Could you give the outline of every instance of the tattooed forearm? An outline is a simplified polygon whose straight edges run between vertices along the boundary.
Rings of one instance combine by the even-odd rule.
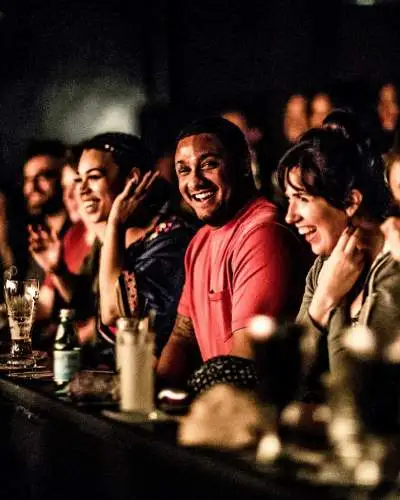
[[[176,338],[184,339],[190,341],[195,341],[195,336],[193,324],[190,318],[182,315],[178,314],[176,318],[175,324],[172,332],[172,336]]]

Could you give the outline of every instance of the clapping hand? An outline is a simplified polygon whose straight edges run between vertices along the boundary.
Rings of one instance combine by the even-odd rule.
[[[62,243],[55,230],[51,231],[45,229],[40,225],[35,228],[29,224],[28,229],[29,250],[35,260],[42,268],[47,273],[55,272],[60,268],[62,261]]]
[[[311,317],[322,326],[326,326],[328,322],[330,313],[354,286],[363,269],[365,261],[365,256],[362,243],[360,237],[360,230],[349,227],[344,230],[330,256],[324,263],[318,278],[318,284],[313,297],[309,310]]]
[[[115,199],[112,206],[108,220],[108,224],[125,225],[130,217],[131,218],[141,203],[145,200],[151,189],[152,184],[159,174],[157,170],[156,172],[147,172],[138,184],[137,174],[128,180],[123,190]]]

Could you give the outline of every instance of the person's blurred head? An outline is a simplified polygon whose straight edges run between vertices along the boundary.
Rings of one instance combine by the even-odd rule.
[[[286,220],[289,224],[294,224],[311,246],[313,252],[318,255],[329,255],[332,251],[345,227],[350,224],[355,225],[361,220],[379,224],[384,218],[391,205],[391,197],[386,185],[382,170],[378,168],[376,163],[368,160],[356,141],[344,136],[339,129],[312,129],[306,133],[304,137],[283,156],[278,167],[278,183],[287,196],[289,203]]]
[[[175,157],[175,167],[181,194],[186,202],[194,211],[199,219],[213,226],[221,226],[231,219],[242,206],[244,200],[254,192],[254,183],[252,179],[250,164],[250,153],[245,137],[239,128],[226,119],[219,117],[212,117],[195,121],[183,129],[177,137]]]
[[[139,183],[144,174],[151,169],[150,157],[141,140],[136,136],[124,133],[115,132],[100,134],[82,143],[81,147],[82,153],[79,160],[77,171],[78,194],[87,219],[94,223],[107,221],[108,216],[113,202],[117,195],[122,191],[127,180],[132,176],[136,176]]]
[[[62,168],[65,162],[66,148],[62,142],[57,140],[32,140],[25,151],[25,158],[23,168],[23,192],[26,202],[28,213],[33,216],[40,216],[59,212],[63,207],[61,180],[61,174]]]
[[[391,132],[395,130],[399,115],[399,111],[400,112],[398,99],[397,90],[393,83],[387,83],[380,88],[378,95],[378,102],[377,109],[378,115],[381,125],[383,129]]]
[[[226,119],[238,127],[241,131],[245,137],[248,143],[250,148],[252,148],[263,138],[263,133],[260,127],[254,124],[250,123],[249,119],[245,112],[238,109],[233,108],[226,110],[221,113],[222,118]]]
[[[309,126],[312,128],[316,128],[321,126],[323,121],[326,117],[331,111],[333,106],[331,99],[328,94],[324,93],[317,93],[312,99],[310,105],[310,109]]]
[[[387,181],[394,200],[398,207],[400,204],[400,153],[392,151],[384,155],[385,167],[385,172]]]
[[[78,146],[75,146],[68,149],[66,158],[66,162],[62,169],[61,182],[63,193],[63,202],[71,221],[75,223],[81,219],[79,202],[77,192],[75,180],[76,180],[76,174],[77,166],[79,161],[80,151]]]
[[[294,94],[289,99],[285,107],[283,123],[283,130],[285,137],[289,143],[293,143],[308,129],[307,106],[307,100],[302,94]]]

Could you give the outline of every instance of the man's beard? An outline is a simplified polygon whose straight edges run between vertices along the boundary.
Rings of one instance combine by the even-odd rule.
[[[62,196],[57,195],[43,202],[42,204],[33,206],[27,205],[27,209],[30,216],[35,217],[43,217],[47,215],[53,215],[61,211],[64,207],[63,203]]]

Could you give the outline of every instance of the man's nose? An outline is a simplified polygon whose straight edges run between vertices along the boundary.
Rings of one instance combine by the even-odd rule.
[[[25,179],[23,188],[25,195],[29,195],[30,194],[37,190],[37,183],[35,182],[35,178],[31,178],[33,179],[26,180]]]
[[[189,181],[188,183],[189,189],[193,190],[198,188],[203,185],[204,181],[204,179],[202,175],[201,176],[201,171],[196,170],[195,168],[190,175]]]

